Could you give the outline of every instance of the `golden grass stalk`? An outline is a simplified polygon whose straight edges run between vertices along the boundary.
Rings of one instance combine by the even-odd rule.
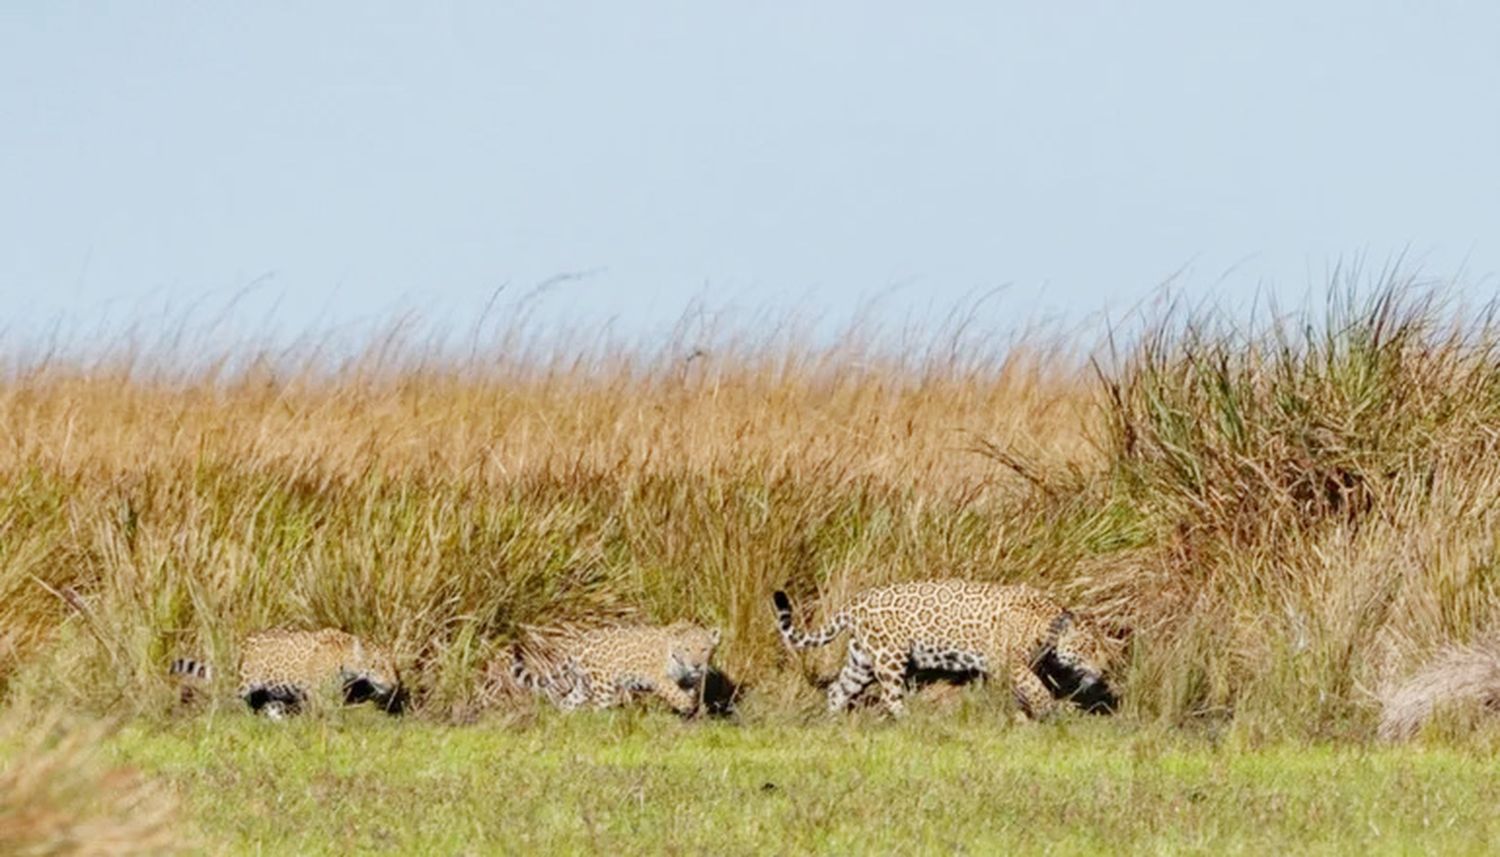
[[[6,760],[0,771],[0,853],[25,857],[80,857],[172,853],[184,844],[175,828],[176,804],[170,797],[129,770],[102,765],[93,750],[106,731],[101,725],[62,729],[55,715],[29,724],[12,714],[0,727],[0,751]]]

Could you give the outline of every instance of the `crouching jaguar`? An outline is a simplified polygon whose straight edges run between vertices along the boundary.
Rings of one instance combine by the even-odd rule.
[[[542,642],[524,651],[520,646],[512,650],[512,676],[519,685],[543,696],[563,710],[571,711],[587,704],[599,709],[623,705],[639,694],[657,695],[679,714],[690,715],[697,711],[712,657],[720,639],[720,631],[682,622],[667,626],[608,626],[542,635]]]
[[[1052,711],[1059,699],[1069,699],[1086,711],[1108,713],[1117,708],[1117,698],[1104,675],[1116,645],[1093,623],[1066,610],[1038,590],[1022,585],[1004,585],[956,580],[930,580],[869,589],[853,598],[822,629],[805,634],[794,627],[791,601],[782,590],[772,595],[782,639],[794,650],[827,645],[845,632],[851,633],[844,667],[826,692],[829,711],[841,711],[870,684],[877,682],[884,707],[894,716],[902,715],[907,668],[973,673],[986,676],[1007,671],[1017,701],[1026,715],[1036,719]]]
[[[260,632],[247,637],[242,646],[237,694],[254,710],[276,721],[303,710],[314,699],[327,695],[347,705],[370,701],[391,714],[401,713],[409,695],[402,687],[390,652],[340,630],[327,628],[314,631],[274,630]],[[212,668],[206,662],[180,657],[172,662],[170,672],[180,680],[184,700],[212,679]]]

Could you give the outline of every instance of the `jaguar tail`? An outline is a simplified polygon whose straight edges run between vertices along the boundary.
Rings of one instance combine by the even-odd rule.
[[[785,592],[778,590],[772,596],[780,632],[784,641],[790,648],[799,649],[819,647],[827,645],[848,629],[850,625],[850,617],[847,611],[840,611],[823,627],[813,632],[805,632],[796,628],[793,618],[791,601]]]

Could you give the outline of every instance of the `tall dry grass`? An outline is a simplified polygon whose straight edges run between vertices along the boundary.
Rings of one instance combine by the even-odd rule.
[[[687,328],[658,350],[501,331],[461,353],[424,351],[396,333],[348,361],[239,353],[179,363],[134,354],[15,362],[0,387],[0,686],[13,699],[43,697],[108,708],[166,705],[162,664],[183,650],[229,661],[242,634],[267,625],[332,625],[399,642],[429,704],[464,697],[488,653],[524,626],[634,610],[663,622],[686,617],[724,628],[723,665],[750,688],[800,680],[778,647],[765,596],[776,586],[828,605],[871,583],[940,575],[1035,582],[1134,633],[1126,702],[1134,715],[1184,722],[1233,718],[1248,728],[1309,734],[1371,732],[1375,716],[1369,690],[1449,641],[1462,641],[1495,622],[1493,517],[1500,479],[1492,454],[1500,421],[1500,338],[1488,316],[1443,303],[1441,291],[1391,277],[1364,294],[1335,283],[1329,307],[1235,327],[1222,315],[1168,311],[1094,353],[1035,337],[1010,343],[977,334],[964,318],[897,348],[856,328],[822,346],[790,334],[757,339]]]

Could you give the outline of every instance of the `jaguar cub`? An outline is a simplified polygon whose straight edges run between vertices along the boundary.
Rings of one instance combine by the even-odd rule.
[[[332,690],[345,705],[372,701],[388,713],[400,713],[408,697],[401,685],[390,653],[341,630],[327,628],[315,631],[268,630],[247,637],[242,648],[237,694],[254,710],[276,721],[301,711],[315,694]],[[182,681],[184,699],[192,695],[195,686],[210,680],[213,669],[205,662],[180,657],[172,662],[170,672]]]
[[[1028,717],[1039,718],[1054,709],[1057,699],[1070,699],[1086,711],[1106,713],[1116,709],[1117,699],[1104,677],[1114,645],[1094,624],[1064,609],[1037,589],[1021,585],[1004,585],[956,580],[935,580],[900,584],[868,590],[856,596],[821,629],[808,634],[795,629],[790,599],[780,590],[772,595],[781,635],[788,647],[800,649],[827,645],[846,631],[851,635],[844,667],[826,692],[829,711],[841,711],[870,684],[877,683],[886,709],[893,715],[902,715],[907,667],[990,674],[1008,671],[1017,701]]]
[[[611,626],[555,633],[538,650],[525,655],[519,647],[512,652],[512,674],[518,685],[545,696],[559,708],[570,712],[587,703],[601,709],[622,705],[638,694],[651,694],[661,698],[678,713],[688,716],[697,711],[712,657],[720,639],[720,631],[682,622],[667,626]]]

